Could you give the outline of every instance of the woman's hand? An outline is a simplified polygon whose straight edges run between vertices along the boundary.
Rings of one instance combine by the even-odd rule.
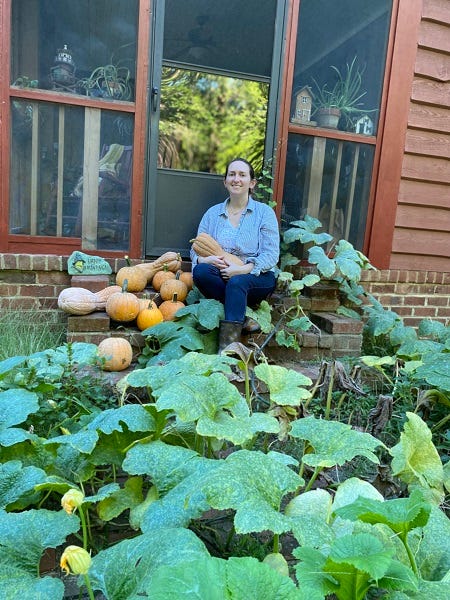
[[[220,268],[220,271],[222,279],[227,280],[236,275],[245,274],[250,273],[254,266],[253,263],[249,263],[241,265],[231,264],[223,268]]]
[[[198,262],[200,263],[204,263],[211,264],[216,267],[220,270],[224,269],[229,266],[229,263],[225,260],[224,256],[210,255],[212,256],[202,257],[198,257]]]

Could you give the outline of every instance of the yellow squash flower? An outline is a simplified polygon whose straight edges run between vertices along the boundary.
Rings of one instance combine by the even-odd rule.
[[[67,491],[63,496],[61,500],[61,506],[68,514],[72,514],[72,513],[75,508],[79,508],[82,504],[84,500],[84,495],[82,491],[74,488]]]
[[[90,567],[92,560],[90,554],[84,549],[78,546],[70,545],[64,551],[61,557],[60,564],[61,568],[65,571],[67,575],[71,574],[78,575],[86,575]]]

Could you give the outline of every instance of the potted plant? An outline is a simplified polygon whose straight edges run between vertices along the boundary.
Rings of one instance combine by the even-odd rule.
[[[331,65],[337,76],[337,80],[332,87],[328,87],[328,82],[321,87],[316,80],[312,78],[315,88],[314,93],[315,107],[314,114],[320,127],[337,128],[340,118],[344,117],[346,121],[347,125],[353,122],[353,118],[357,115],[364,113],[372,112],[361,108],[362,104],[361,100],[367,92],[361,90],[364,68],[359,68],[357,64],[357,57],[355,56],[349,65],[347,62],[345,68],[342,72],[337,66]]]

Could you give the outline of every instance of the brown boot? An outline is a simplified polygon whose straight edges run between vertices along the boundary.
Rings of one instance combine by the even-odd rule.
[[[242,328],[242,333],[247,335],[250,334],[257,333],[261,331],[261,327],[257,321],[249,317],[246,317]]]
[[[241,337],[242,326],[242,322],[233,321],[229,321],[221,320],[219,327],[219,343],[218,354],[221,354],[226,347],[234,342],[239,342]]]

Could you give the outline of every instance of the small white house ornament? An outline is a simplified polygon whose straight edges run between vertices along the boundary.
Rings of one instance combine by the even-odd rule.
[[[363,115],[356,123],[355,128],[355,132],[361,134],[368,135],[372,135],[374,131],[374,124],[371,118],[367,115]]]
[[[305,86],[296,92],[295,97],[295,109],[294,114],[291,120],[293,123],[302,124],[307,124],[311,125],[316,124],[311,121],[312,104],[313,96],[310,86]]]

